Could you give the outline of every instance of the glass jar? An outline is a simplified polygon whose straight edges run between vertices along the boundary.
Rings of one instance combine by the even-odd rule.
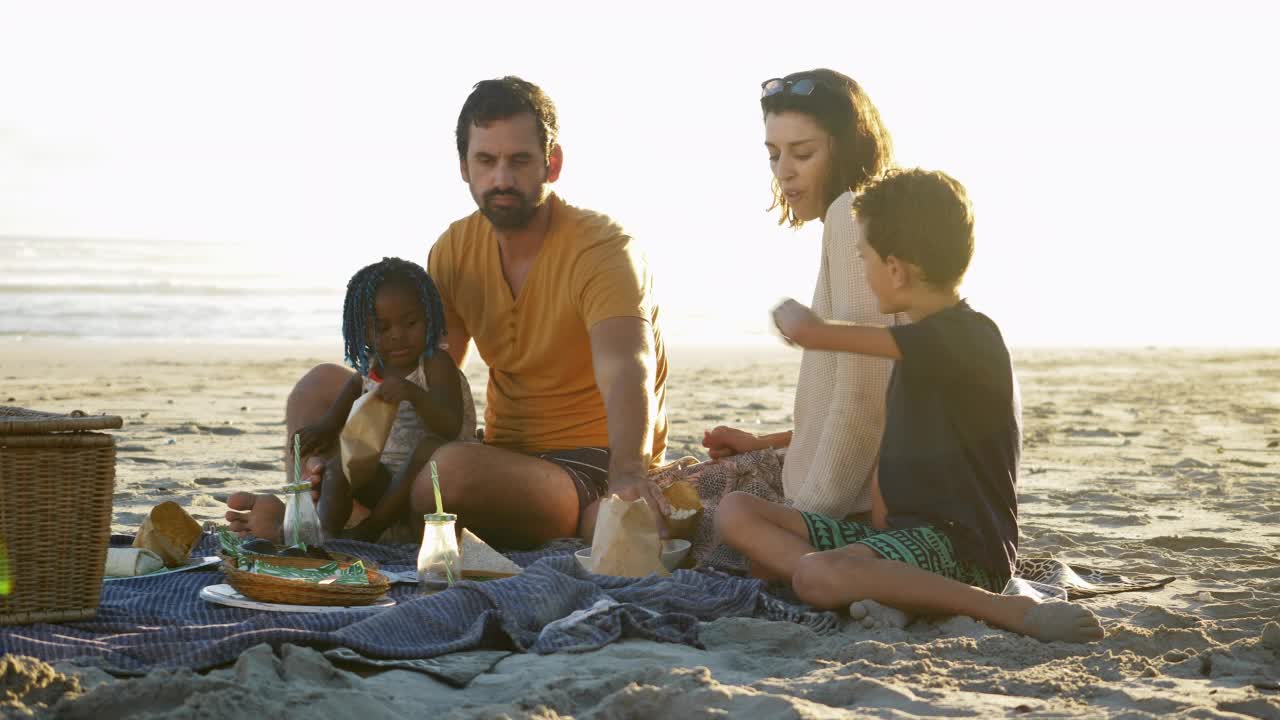
[[[419,592],[434,592],[452,585],[461,578],[461,562],[455,529],[456,515],[447,513],[424,515],[424,524],[423,537],[417,561],[418,581]]]
[[[285,486],[286,502],[282,531],[284,544],[288,546],[304,545],[308,547],[318,547],[324,545],[326,539],[321,525],[316,506],[311,496],[311,485],[308,481]]]

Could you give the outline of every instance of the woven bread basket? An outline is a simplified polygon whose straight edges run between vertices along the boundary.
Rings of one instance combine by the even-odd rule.
[[[7,555],[11,593],[0,597],[0,625],[79,620],[94,617],[99,603],[111,520],[115,472],[115,445],[111,435],[89,431],[120,428],[124,422],[117,416],[91,416],[79,411],[65,415],[0,405],[0,540]]]
[[[241,570],[235,557],[220,555],[223,561],[220,567],[230,585],[246,597],[262,602],[301,605],[326,606],[356,606],[373,604],[391,588],[388,578],[375,570],[365,569],[370,585],[347,585],[335,583],[322,585],[301,580],[280,578]],[[301,568],[316,568],[332,562],[316,558],[260,556],[264,560],[278,566]],[[343,568],[349,567],[352,563],[340,561],[339,566]]]

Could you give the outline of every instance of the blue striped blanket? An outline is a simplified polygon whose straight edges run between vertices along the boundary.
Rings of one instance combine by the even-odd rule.
[[[733,615],[799,622],[821,633],[839,626],[834,613],[811,611],[768,594],[761,582],[712,571],[678,570],[669,577],[631,579],[597,576],[581,571],[568,544],[535,552],[509,554],[526,572],[511,578],[481,582],[465,581],[446,591],[422,597],[412,585],[393,585],[394,607],[305,614],[256,611],[212,604],[197,597],[203,587],[224,582],[216,568],[104,583],[97,618],[78,622],[0,627],[0,652],[32,656],[49,662],[66,661],[96,666],[118,675],[140,674],[159,668],[205,669],[230,662],[253,645],[290,643],[323,649],[347,648],[364,657],[390,659],[429,658],[465,650],[490,649],[543,653],[591,650],[623,638],[640,638],[699,646],[698,622]],[[392,571],[413,570],[417,546],[386,546],[338,540],[329,547],[375,561]],[[208,534],[192,555],[202,556],[216,553],[216,539]],[[113,543],[132,539],[116,536]]]

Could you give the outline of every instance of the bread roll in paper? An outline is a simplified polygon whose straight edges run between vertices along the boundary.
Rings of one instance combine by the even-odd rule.
[[[644,577],[651,573],[669,575],[661,561],[661,542],[653,516],[644,497],[628,502],[615,494],[600,503],[592,546],[592,573],[628,577]]]

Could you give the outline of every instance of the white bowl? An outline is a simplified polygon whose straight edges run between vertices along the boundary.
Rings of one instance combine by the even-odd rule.
[[[674,571],[686,557],[691,547],[690,541],[682,539],[672,539],[664,542],[662,556],[663,565],[669,571]],[[591,553],[593,549],[589,547],[575,552],[575,557],[579,565],[587,572],[592,572],[593,564]]]

